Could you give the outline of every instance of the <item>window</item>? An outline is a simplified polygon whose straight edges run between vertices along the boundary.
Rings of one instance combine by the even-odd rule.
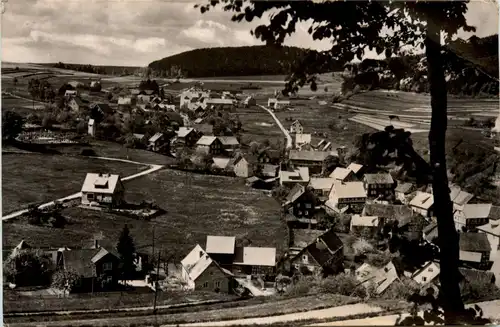
[[[301,204],[299,203],[297,203],[297,208],[300,208],[301,206]]]
[[[110,262],[107,262],[103,263],[103,269],[104,271],[108,271],[112,270],[112,263]]]
[[[87,196],[88,201],[89,200],[93,200],[94,198],[94,194],[92,193],[88,193]]]
[[[429,272],[433,272],[433,268],[429,268],[428,270]]]
[[[112,283],[112,276],[107,276],[106,281],[108,283]]]
[[[422,279],[423,282],[426,282],[427,278],[423,276]]]
[[[305,263],[308,263],[308,256],[307,255],[303,255],[302,257],[302,261]]]
[[[302,215],[302,211],[299,210],[298,213],[298,215]]]
[[[306,216],[310,213],[306,210],[304,213]]]
[[[221,281],[215,281],[214,284],[215,289],[216,288],[220,288],[221,286]]]
[[[208,286],[208,282],[204,282],[202,285],[203,288],[207,288]]]
[[[305,208],[310,209],[311,208],[311,204],[310,203],[306,203],[305,206]]]

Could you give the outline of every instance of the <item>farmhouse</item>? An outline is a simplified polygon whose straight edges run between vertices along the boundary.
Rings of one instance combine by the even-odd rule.
[[[109,250],[101,247],[96,249],[75,249],[68,251],[62,251],[62,268],[66,271],[70,271],[75,273],[82,278],[79,285],[76,288],[80,290],[90,291],[93,283],[95,286],[99,280],[101,285],[97,285],[104,289],[109,288],[113,288],[116,284],[120,275],[119,267],[120,259],[118,254],[111,250]]]
[[[348,182],[346,183],[335,181],[329,195],[329,198],[325,204],[328,207],[338,212],[345,212],[349,210],[356,213],[360,213],[365,205],[367,196],[362,182]]]
[[[276,262],[276,248],[268,247],[236,247],[233,265],[233,273],[237,274],[254,275],[252,276],[261,275],[273,275],[275,270]]]
[[[199,290],[229,293],[231,289],[231,280],[232,274],[227,270],[221,267],[197,244],[194,249],[181,261],[181,278],[187,285],[187,289],[192,290]]]
[[[206,239],[206,251],[210,257],[222,266],[230,265],[233,263],[235,251],[235,240],[236,240],[234,236],[214,236],[208,235]]]
[[[419,284],[424,285],[431,283],[438,278],[438,277],[440,273],[440,267],[438,263],[431,261],[429,261],[421,268],[412,274],[411,278],[416,282]]]
[[[308,186],[312,189],[315,195],[320,198],[328,198],[330,192],[332,187],[335,180],[334,178],[316,178],[314,177],[310,179],[310,182]]]
[[[178,142],[185,145],[185,146],[190,147],[194,146],[199,139],[200,137],[198,132],[193,128],[184,127],[180,127],[178,131],[176,132],[177,136],[177,142]]]
[[[121,205],[124,201],[124,188],[119,175],[88,173],[86,177],[81,190],[82,196],[81,204],[92,206],[94,205],[109,206],[113,207]]]
[[[291,125],[290,128],[290,133],[295,134],[302,134],[304,130],[303,126],[302,125],[299,120],[295,120]]]
[[[468,264],[474,267],[481,268],[485,267],[488,263],[490,258],[491,247],[486,234],[482,233],[459,233],[460,261]]]
[[[290,187],[298,183],[301,184],[307,185],[308,184],[310,179],[309,175],[309,171],[308,167],[298,167],[298,168],[290,171],[288,170],[280,170],[279,174],[280,184],[280,185],[285,186],[290,186]]]
[[[285,107],[290,105],[290,101],[286,100],[276,100],[274,103],[274,109],[277,110]]]
[[[432,194],[424,192],[418,191],[417,190],[416,196],[411,200],[409,206],[410,204],[411,209],[418,213],[425,217],[431,217],[433,214],[433,209],[434,199]]]
[[[483,225],[488,223],[491,210],[493,204],[466,204],[462,206],[461,205],[461,209],[455,211],[454,216],[455,224],[457,229],[461,230],[464,226],[466,230],[474,229],[475,227]]]
[[[296,184],[292,189],[287,196],[283,205],[284,209],[296,217],[303,218],[309,218],[314,215],[315,203],[315,199],[314,195],[309,192],[304,185]]]
[[[294,134],[293,140],[294,142],[294,147],[296,148],[300,148],[305,145],[310,145],[312,137],[311,134]]]
[[[351,234],[367,239],[371,239],[376,238],[381,230],[382,226],[381,219],[375,216],[367,216],[353,215],[351,219],[350,230]]]
[[[209,154],[216,155],[221,153],[222,151],[222,145],[220,141],[217,137],[213,136],[203,136],[197,141],[196,145],[197,147],[197,151],[207,154]]]
[[[335,180],[343,182],[351,182],[358,181],[358,180],[354,172],[348,168],[336,167],[334,171],[329,176]]]
[[[222,145],[222,148],[225,152],[232,153],[237,149],[238,149],[240,145],[236,137],[232,136],[217,136],[218,139]]]
[[[88,102],[81,99],[80,97],[76,96],[74,97],[72,97],[68,102],[68,107],[74,112],[81,112],[88,108]]]
[[[323,168],[323,164],[326,159],[330,155],[330,152],[316,151],[306,151],[290,150],[289,157],[290,163],[295,167],[308,167],[311,173],[321,173]]]
[[[462,210],[465,204],[466,205],[474,196],[475,195],[469,193],[462,190],[458,187],[453,187],[451,188],[450,197],[452,202],[455,210]]]
[[[287,258],[289,262],[290,267],[302,272],[304,270],[311,272],[322,272],[326,274],[333,273],[342,270],[344,257],[343,250],[344,247],[342,242],[332,229],[331,229],[315,239],[298,253]]]
[[[398,274],[396,268],[392,262],[390,262],[381,268],[377,268],[364,262],[355,272],[355,278],[366,287],[374,284],[376,294],[381,294],[394,282],[399,279]]]
[[[363,179],[363,183],[369,197],[381,197],[386,198],[394,195],[394,181],[391,175],[387,173],[381,174],[365,174]]]
[[[164,144],[165,145],[166,144],[166,140],[164,134],[162,133],[157,133],[151,137],[148,141],[148,147],[150,150],[155,152],[160,151]]]
[[[237,177],[242,177],[247,178],[253,175],[253,171],[252,166],[245,158],[242,154],[238,153],[230,160],[230,161],[228,165],[229,167],[234,173]]]

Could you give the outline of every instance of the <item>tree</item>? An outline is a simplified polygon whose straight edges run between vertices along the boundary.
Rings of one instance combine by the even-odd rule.
[[[72,291],[75,287],[79,285],[82,279],[82,277],[72,270],[57,270],[52,276],[52,281],[51,286],[57,289],[67,291],[68,293]]]
[[[2,116],[2,137],[8,140],[11,140],[18,136],[21,132],[24,124],[24,120],[22,116],[21,116],[15,112],[11,111],[5,111]]]
[[[24,249],[16,252],[14,256],[9,256],[3,263],[3,270],[5,279],[20,286],[28,286],[43,285],[47,284],[50,271],[50,260],[42,252],[30,249]]]
[[[440,276],[442,304],[447,324],[458,322],[465,312],[464,305],[460,295],[458,266],[459,258],[458,235],[454,227],[452,205],[449,192],[446,165],[445,147],[447,123],[447,96],[442,55],[441,35],[444,31],[445,42],[449,43],[459,29],[472,33],[476,29],[468,25],[465,18],[468,1],[417,1],[366,2],[336,1],[323,2],[311,1],[254,1],[224,0],[222,5],[225,11],[235,12],[231,20],[239,22],[243,20],[251,21],[255,18],[261,18],[264,13],[272,12],[269,24],[257,26],[252,34],[269,44],[281,45],[287,36],[295,32],[297,22],[310,21],[311,25],[308,31],[315,40],[330,39],[333,45],[330,51],[318,54],[313,52],[294,67],[285,88],[285,93],[298,90],[298,88],[315,81],[315,74],[332,61],[349,62],[356,56],[361,61],[365,49],[375,49],[378,54],[384,53],[387,58],[399,53],[404,46],[419,46],[425,50],[431,99],[431,125],[429,135],[430,163],[432,171],[432,184],[438,224],[441,272]],[[210,1],[207,5],[198,6],[203,14],[222,2]],[[391,32],[382,33],[383,29],[387,29]]]
[[[122,265],[123,278],[126,279],[133,277],[135,270],[134,258],[135,254],[135,247],[133,239],[130,234],[129,227],[125,225],[120,235],[116,248],[121,257]]]

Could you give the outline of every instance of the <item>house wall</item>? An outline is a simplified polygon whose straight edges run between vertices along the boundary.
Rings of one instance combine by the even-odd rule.
[[[313,201],[303,196],[302,196],[294,202],[293,207],[293,215],[297,217],[302,218],[300,217],[308,218],[314,215],[314,205]]]
[[[206,291],[215,291],[219,290],[219,292],[226,293],[230,293],[230,281],[228,277],[213,263],[195,280],[195,290]]]
[[[111,284],[116,284],[118,280],[119,276],[119,268],[118,270],[119,260],[111,254],[108,254],[105,256],[95,264],[96,274],[99,277],[107,281]],[[106,265],[111,265],[111,269],[104,269],[110,267]]]
[[[249,275],[253,276],[266,275],[271,275],[275,272],[274,267],[264,266],[242,265],[233,265],[232,270],[232,272],[236,275]]]
[[[290,263],[292,268],[293,266],[296,270],[300,271],[302,266],[303,267],[307,268],[310,272],[317,272],[321,270],[322,268],[316,261],[312,256],[307,249],[302,250],[298,255],[291,259]]]
[[[490,253],[490,258],[494,258],[499,249],[500,243],[500,237],[489,233],[486,233],[488,240],[492,249]],[[482,231],[478,230],[478,232],[485,233]]]
[[[394,192],[394,185],[392,184],[370,184],[364,183],[365,188],[367,191],[367,195],[370,197],[386,196],[390,196],[395,193]]]
[[[234,167],[234,172],[236,176],[241,177],[248,177],[252,175],[252,170],[250,166],[246,160],[245,159],[241,159]]]
[[[418,213],[425,217],[429,217],[429,211],[426,209],[421,208],[413,206],[410,208],[412,208],[414,212]]]

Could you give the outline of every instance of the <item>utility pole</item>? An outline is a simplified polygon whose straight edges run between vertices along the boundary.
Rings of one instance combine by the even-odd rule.
[[[160,261],[160,257],[161,251],[159,251],[158,254],[157,271],[157,273],[155,283],[155,294],[154,301],[153,312],[156,316],[156,308],[157,298],[159,283],[159,277]]]

